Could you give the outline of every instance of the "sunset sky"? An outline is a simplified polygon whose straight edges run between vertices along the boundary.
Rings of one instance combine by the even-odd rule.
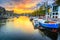
[[[6,10],[14,10],[15,13],[28,13],[32,12],[40,7],[42,3],[46,1],[47,0],[0,0],[0,6],[4,7]],[[49,4],[53,2],[53,0],[48,0],[49,2]]]

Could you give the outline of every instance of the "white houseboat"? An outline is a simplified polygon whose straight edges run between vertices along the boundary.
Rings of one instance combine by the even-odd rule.
[[[58,29],[59,29],[59,26],[60,24],[59,24],[59,19],[60,19],[60,6],[57,5],[57,4],[52,4],[52,5],[49,5],[46,7],[46,19],[43,19],[41,20],[41,19],[37,19],[37,21],[36,22],[34,22],[35,23],[35,25],[34,24],[35,28],[37,28],[37,26],[39,26],[40,29],[42,27],[43,29],[48,29],[49,31],[57,32]],[[38,21],[39,24],[36,24],[36,22]],[[38,25],[36,26],[36,25]],[[47,10],[48,9],[48,10]],[[51,20],[50,20],[51,19]],[[35,20],[34,21],[35,21]]]
[[[48,10],[49,10],[47,14],[46,15],[47,19],[51,18],[51,20],[55,21],[59,21],[60,19],[60,6],[56,5],[58,4],[52,3],[54,4],[49,5]]]

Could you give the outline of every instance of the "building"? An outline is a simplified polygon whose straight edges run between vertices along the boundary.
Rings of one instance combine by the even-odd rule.
[[[47,13],[46,14],[47,19],[50,18],[53,20],[57,20],[60,19],[60,6],[56,5],[58,4],[53,3],[52,5],[48,5],[47,9],[48,9]]]

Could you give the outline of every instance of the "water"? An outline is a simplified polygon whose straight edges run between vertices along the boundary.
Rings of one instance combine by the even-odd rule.
[[[10,19],[8,19],[0,20],[0,40],[52,40],[50,38],[46,36],[43,32],[37,29],[34,29],[34,25],[33,27],[31,20],[30,22],[29,17],[23,16],[18,17],[20,18],[15,18],[17,17]]]

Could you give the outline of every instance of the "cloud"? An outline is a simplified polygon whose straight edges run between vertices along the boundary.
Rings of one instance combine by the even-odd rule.
[[[0,0],[0,6],[4,7],[6,10],[12,10],[14,6],[12,1],[10,0]]]
[[[46,0],[0,0],[0,6],[4,7],[8,10],[14,10],[15,9],[20,10],[18,9],[23,10],[34,10],[38,8],[39,6],[40,8],[40,4],[44,2]]]
[[[6,9],[10,9],[11,8],[12,9],[16,7],[17,8],[26,10],[31,9],[32,9],[36,8],[37,4],[40,0],[0,0],[0,6],[2,6],[6,8]]]
[[[16,2],[16,0],[13,2],[17,3],[15,5],[15,7],[21,8],[22,9],[35,7],[38,3],[40,1],[36,0],[21,0],[23,1],[19,0]],[[21,2],[18,2],[19,1]]]

